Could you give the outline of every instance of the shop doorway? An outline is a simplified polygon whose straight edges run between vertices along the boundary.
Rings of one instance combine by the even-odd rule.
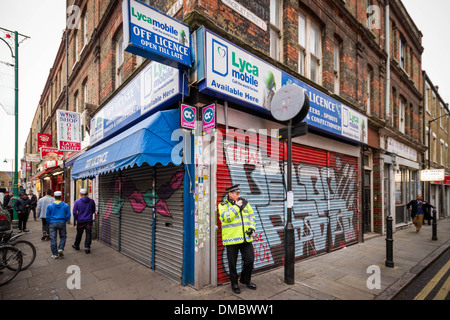
[[[367,170],[365,170],[364,175],[364,201],[363,205],[364,211],[364,233],[367,233],[372,231],[372,217],[371,184],[371,171]]]

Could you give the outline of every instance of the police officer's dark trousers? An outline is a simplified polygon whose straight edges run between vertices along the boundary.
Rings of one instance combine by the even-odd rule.
[[[253,270],[254,260],[254,252],[252,243],[243,242],[245,243],[230,245],[226,246],[230,277],[231,284],[238,284],[238,275],[236,269],[238,254],[240,250],[243,262],[243,266],[240,279],[241,283],[248,284],[251,282],[251,274]]]

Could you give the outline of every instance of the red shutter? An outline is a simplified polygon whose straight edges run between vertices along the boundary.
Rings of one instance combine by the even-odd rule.
[[[293,222],[296,229],[296,258],[300,259],[343,246],[357,240],[357,221],[359,221],[357,208],[358,158],[339,154],[320,149],[293,144],[293,180],[294,202]],[[230,129],[228,135],[225,134],[225,129],[222,125],[219,129],[224,139],[218,139],[217,144],[218,161],[217,170],[217,206],[226,194],[225,189],[234,184],[240,184],[241,196],[247,199],[255,212],[256,222],[256,236],[253,241],[255,253],[255,272],[283,265],[284,259],[285,192],[284,178],[285,172],[281,161],[285,152],[285,146],[276,141],[272,146],[270,137],[256,134],[247,136],[242,130]],[[217,215],[218,227],[218,283],[229,282],[226,254],[222,244],[220,219]],[[237,271],[240,272],[240,260]],[[273,165],[266,165],[271,160]]]

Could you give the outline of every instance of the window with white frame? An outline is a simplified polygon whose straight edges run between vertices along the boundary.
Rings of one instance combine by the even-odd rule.
[[[79,110],[79,106],[78,91],[77,91],[74,96],[74,102],[75,106],[74,108],[74,112],[77,112],[78,114]]]
[[[440,139],[440,164],[442,165],[446,164],[444,162],[444,142],[445,144],[444,140]]]
[[[299,65],[298,72],[304,76],[317,83],[320,84],[321,80],[321,57],[322,53],[321,42],[321,30],[318,24],[313,21],[311,17],[300,12],[299,15],[299,40],[298,38],[300,48],[299,53]]]
[[[77,61],[78,63],[79,57],[79,35],[80,34],[76,33],[74,35],[74,63],[75,65]]]
[[[282,1],[278,0],[270,0],[270,54],[271,58],[281,61],[282,43]]]
[[[432,133],[433,140],[432,143],[432,161],[435,163],[437,163],[437,137],[435,133]]]
[[[339,95],[340,93],[340,45],[339,41],[335,38],[334,45],[334,93]]]
[[[425,96],[425,110],[429,113],[430,113],[429,108],[429,104],[428,100],[429,96],[430,87],[428,83],[426,83]]]
[[[87,45],[88,41],[88,19],[87,12],[86,12],[83,19],[83,47]]]
[[[429,138],[428,140],[430,128],[427,125],[425,128],[426,132],[425,146],[426,146],[428,150],[429,147]],[[428,160],[429,158],[429,152],[426,152],[425,155],[425,159]]]
[[[399,61],[400,65],[404,70],[406,65],[405,61],[406,57],[405,56],[406,47],[405,49],[405,42],[402,37],[401,35],[399,38]]]
[[[401,96],[400,100],[399,111],[399,131],[403,133],[405,133],[405,114],[406,102]]]
[[[83,85],[84,97],[84,103],[85,105],[89,102],[88,97],[89,99],[88,88],[88,83],[86,78]]]
[[[367,71],[366,80],[365,78],[366,96],[367,97],[366,104],[366,108],[367,114],[370,114],[371,112],[371,105],[373,93],[371,92],[373,91],[371,85],[372,87],[373,73],[373,69],[369,64]]]
[[[123,33],[121,30],[120,34],[118,34],[116,38],[115,53],[116,57],[115,70],[115,80],[116,88],[117,88],[122,84],[123,80],[123,68],[124,58],[123,37]]]
[[[444,116],[445,112],[444,106],[441,101],[440,104],[440,111],[439,115],[440,119],[439,118],[440,124],[440,126],[443,130],[444,128],[444,124],[445,120]]]
[[[445,161],[445,165],[448,169],[448,152],[449,154],[448,145],[449,144],[445,143],[445,157],[444,155]]]

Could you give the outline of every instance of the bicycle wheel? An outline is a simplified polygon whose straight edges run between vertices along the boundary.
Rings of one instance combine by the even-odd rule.
[[[22,254],[22,258],[23,262],[22,265],[21,270],[24,270],[31,266],[35,260],[36,256],[36,249],[34,245],[30,242],[26,240],[17,240],[10,244],[20,250]]]
[[[12,246],[2,246],[0,249],[0,286],[4,285],[11,281],[20,271],[22,266],[22,255],[19,249]]]

